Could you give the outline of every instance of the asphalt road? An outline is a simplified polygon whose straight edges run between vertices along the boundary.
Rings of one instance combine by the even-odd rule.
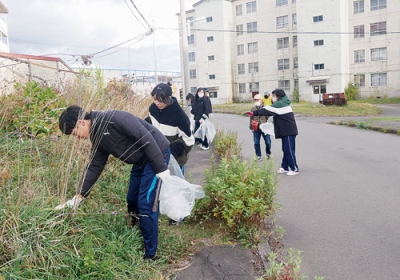
[[[277,202],[283,206],[277,214],[277,224],[287,230],[283,240],[284,247],[302,251],[302,274],[313,279],[314,275],[323,276],[327,279],[400,279],[400,140],[399,136],[341,126],[329,125],[322,118],[296,117],[299,133],[296,143],[296,152],[300,173],[296,176],[279,175]],[[216,128],[226,131],[236,131],[242,147],[242,154],[246,159],[254,156],[252,134],[248,127],[248,118],[243,116],[220,114],[214,114],[213,121]],[[280,139],[272,139],[272,150],[275,167],[279,168],[282,155]]]

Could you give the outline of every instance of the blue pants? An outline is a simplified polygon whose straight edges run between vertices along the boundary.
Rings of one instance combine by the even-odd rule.
[[[295,143],[296,135],[292,135],[288,136],[282,137],[282,145],[283,157],[281,165],[282,168],[286,170],[290,170],[295,171],[299,171],[299,170],[296,159],[295,150]]]
[[[204,136],[204,142],[203,140],[199,138],[195,138],[195,142],[198,143],[202,144],[203,146],[207,148],[208,147],[209,147],[208,141],[206,136],[205,138]],[[195,128],[194,132],[195,132],[199,129],[200,125],[200,123],[198,122],[195,123]]]
[[[156,194],[157,178],[153,169],[150,163],[146,163],[142,168],[134,165],[131,170],[129,189],[127,195],[128,213],[136,214],[139,218],[139,224],[144,241],[145,255],[150,257],[156,254],[158,242],[158,209],[154,213],[152,210]],[[170,149],[168,148],[164,153],[164,157],[167,164],[169,163],[170,155]]]
[[[257,157],[261,157],[261,150],[260,141],[261,137],[263,137],[266,147],[266,155],[270,155],[271,153],[271,139],[269,134],[265,134],[260,130],[262,129],[256,129],[258,130],[253,130],[253,137],[255,153],[256,153]]]

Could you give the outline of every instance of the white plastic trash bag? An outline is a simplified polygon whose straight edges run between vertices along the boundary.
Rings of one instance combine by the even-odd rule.
[[[183,179],[184,179],[184,176],[181,168],[176,160],[172,154],[171,153],[170,160],[168,166],[169,171],[170,169],[170,174],[173,175],[177,176]]]
[[[214,126],[209,118],[204,115],[202,116],[205,116],[205,119],[202,119],[202,124],[201,122],[200,126],[194,134],[194,137],[202,139],[203,142],[204,140],[204,138],[207,137],[208,143],[212,143],[213,140],[216,134],[216,131]]]
[[[192,184],[181,178],[177,176],[171,175],[164,180],[162,184],[159,198],[160,202],[160,213],[167,215],[171,219],[178,222],[182,221],[185,217],[190,215],[195,203],[195,199],[203,198],[205,194],[201,186],[199,185]]]
[[[267,122],[265,123],[260,124],[260,126],[259,127],[264,134],[270,134],[268,135],[273,136],[275,135],[274,131],[273,116],[269,117]]]

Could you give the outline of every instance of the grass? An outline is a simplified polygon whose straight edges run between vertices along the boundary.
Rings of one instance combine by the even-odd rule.
[[[316,103],[300,102],[302,103],[291,103],[294,113],[309,116],[365,116],[378,115],[382,110],[378,107],[368,103],[348,102],[348,104],[343,106],[334,106],[336,105],[329,106]],[[242,115],[246,111],[247,111],[254,106],[252,103],[234,103],[236,104],[213,105],[213,112],[218,113],[226,113]]]

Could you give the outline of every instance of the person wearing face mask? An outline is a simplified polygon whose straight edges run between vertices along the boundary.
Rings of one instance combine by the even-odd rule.
[[[205,116],[208,117],[210,113],[204,95],[204,88],[198,88],[198,89],[195,96],[195,102],[192,103],[192,110],[191,112],[194,116],[195,125],[194,134],[200,127],[200,125],[205,118]],[[203,140],[199,138],[195,138],[195,144],[204,150],[208,150],[209,148],[209,144],[206,136]]]
[[[251,117],[254,116],[274,116],[274,127],[275,139],[282,139],[282,146],[283,156],[280,169],[277,172],[281,174],[285,174],[291,176],[299,174],[299,169],[295,152],[296,147],[295,142],[298,131],[293,111],[290,105],[290,101],[283,89],[275,89],[272,93],[272,100],[273,104],[270,106],[266,106],[257,110],[245,112],[245,114]]]
[[[259,161],[263,160],[262,159],[261,150],[261,145],[260,143],[261,137],[263,138],[266,146],[266,155],[267,159],[270,159],[271,153],[271,139],[269,134],[264,134],[260,128],[260,124],[265,123],[267,122],[268,118],[268,116],[250,116],[250,125],[249,127],[253,134],[253,138],[255,153]],[[252,107],[251,111],[255,111],[261,109],[263,106],[262,98],[260,94],[256,94],[253,98],[254,102],[254,107]]]
[[[268,92],[264,92],[264,95],[262,100],[265,107],[266,106],[271,106],[272,104],[272,98],[270,93]]]

